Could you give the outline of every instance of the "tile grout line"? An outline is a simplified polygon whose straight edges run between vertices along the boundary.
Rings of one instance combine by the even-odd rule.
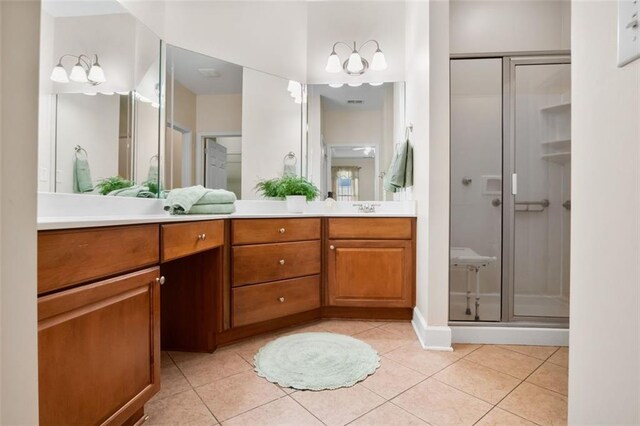
[[[326,426],[326,423],[325,423],[312,412],[308,409],[302,404],[297,400],[291,396],[294,393],[286,395],[288,396],[297,404],[301,407],[311,415],[315,418],[321,423]]]
[[[279,396],[276,398],[269,401],[256,406],[249,409],[236,414],[226,419],[222,422],[218,422],[221,426],[223,422],[226,422],[237,417],[250,412],[254,410],[267,405],[274,402],[289,396],[283,391],[284,395]]]
[[[557,347],[556,346],[554,350],[547,358],[543,359],[526,354],[503,346],[505,346],[506,345],[498,344],[494,346],[496,346],[502,349],[517,353],[521,355],[527,356],[536,359],[544,361],[542,362],[547,362],[550,358],[562,348],[562,346]],[[530,346],[528,345],[520,345],[521,346]],[[515,345],[515,346],[519,346],[519,345]]]

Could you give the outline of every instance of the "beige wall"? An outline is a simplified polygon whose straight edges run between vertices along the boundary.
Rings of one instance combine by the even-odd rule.
[[[167,121],[183,130],[191,131],[191,140],[187,142],[191,148],[190,150],[183,146],[183,142],[180,132],[166,131],[165,158],[164,164],[165,168],[164,176],[167,183],[171,182],[172,187],[188,186],[195,181],[195,167],[192,166],[190,172],[187,176],[183,176],[183,166],[184,162],[193,164],[193,156],[197,127],[197,96],[177,81],[173,79],[173,87],[169,83],[166,106],[167,116]],[[184,154],[187,153],[191,153],[191,158]]]
[[[640,60],[621,68],[616,67],[617,3],[610,1],[579,1],[572,4],[572,142],[571,299],[570,353],[569,366],[569,423],[577,425],[597,424],[640,425],[640,145]]]
[[[196,126],[198,133],[205,132],[236,132],[240,133],[242,129],[242,93],[237,94],[211,95],[198,95],[196,101],[196,109],[197,113]]]
[[[38,85],[40,1],[0,1],[0,66],[0,95],[0,425],[34,425],[38,423],[37,367],[37,342],[36,213],[38,121]]]
[[[530,0],[507,1],[503,0],[451,0],[450,5],[450,33],[451,53],[468,53],[541,51],[566,50],[570,48],[570,0],[550,0],[546,1]]]

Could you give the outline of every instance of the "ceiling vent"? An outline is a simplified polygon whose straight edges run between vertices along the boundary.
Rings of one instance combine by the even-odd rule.
[[[362,104],[365,102],[362,100],[347,100],[347,103],[350,104]]]
[[[221,76],[220,72],[216,69],[214,68],[199,68],[198,71],[203,77],[208,78],[217,78]]]

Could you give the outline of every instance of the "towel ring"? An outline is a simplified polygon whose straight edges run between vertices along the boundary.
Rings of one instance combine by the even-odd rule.
[[[405,133],[405,140],[409,140],[410,135],[413,131],[413,124],[411,123],[409,123],[406,128]]]
[[[284,156],[283,160],[283,164],[286,166],[295,166],[297,163],[297,159],[294,152],[290,152]]]
[[[149,162],[151,166],[155,160],[156,163],[159,163],[159,157],[156,153],[156,155],[151,156]]]
[[[79,153],[83,152],[86,158],[87,157],[88,159],[88,154],[86,150],[79,145],[76,145],[74,149],[75,151],[76,157],[77,157]]]

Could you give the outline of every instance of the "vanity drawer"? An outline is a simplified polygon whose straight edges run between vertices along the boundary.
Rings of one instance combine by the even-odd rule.
[[[303,242],[268,244],[233,247],[233,286],[237,286],[304,276],[319,274],[321,269],[321,248],[320,241]]]
[[[72,286],[81,283],[153,265],[159,263],[159,229],[157,224],[151,225],[128,226],[55,231],[43,231],[38,233],[38,293],[40,294]]]
[[[321,238],[321,223],[320,218],[312,218],[296,219],[237,219],[232,222],[233,245],[271,243],[311,240],[316,240]]]
[[[320,308],[320,281],[319,276],[308,277],[242,287],[233,289],[233,326],[236,327],[255,323]]]
[[[224,245],[224,220],[212,220],[206,221],[162,225],[162,262],[168,261]]]
[[[412,218],[330,218],[328,221],[328,234],[330,239],[412,239]]]

